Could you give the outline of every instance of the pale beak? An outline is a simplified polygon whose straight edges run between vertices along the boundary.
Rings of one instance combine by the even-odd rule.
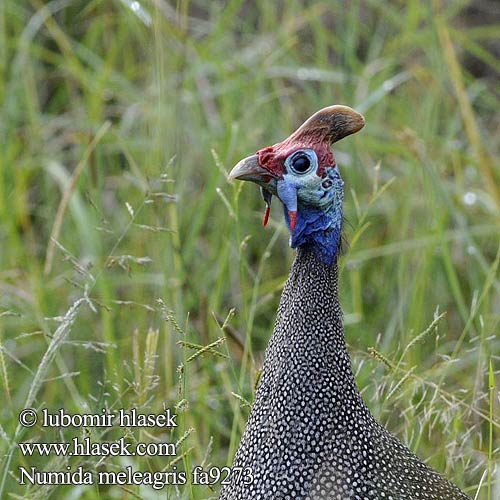
[[[234,180],[234,179],[251,181],[259,183],[268,182],[270,178],[274,177],[269,171],[261,167],[259,164],[257,155],[253,155],[243,159],[239,162],[236,165],[231,171],[228,177],[228,180]]]

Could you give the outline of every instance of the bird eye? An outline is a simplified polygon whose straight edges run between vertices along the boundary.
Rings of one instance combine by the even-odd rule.
[[[291,165],[292,169],[296,172],[298,173],[302,173],[306,172],[309,168],[310,166],[310,162],[309,158],[305,155],[298,155],[292,160]]]
[[[286,159],[286,165],[293,173],[300,174],[304,174],[310,171],[312,166],[317,166],[317,162],[316,155],[313,150],[302,150],[296,152]]]

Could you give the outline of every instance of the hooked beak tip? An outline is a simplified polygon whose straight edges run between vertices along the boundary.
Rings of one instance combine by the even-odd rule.
[[[251,155],[237,163],[228,175],[228,181],[236,180],[244,180],[256,182],[262,182],[271,174],[266,170],[260,166],[257,155]]]

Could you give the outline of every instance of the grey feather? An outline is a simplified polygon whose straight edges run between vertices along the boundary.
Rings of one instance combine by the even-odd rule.
[[[338,268],[336,262],[330,267],[318,259],[313,251],[299,248],[281,299],[273,335],[267,348],[263,370],[250,416],[234,461],[234,466],[251,468],[253,483],[233,482],[222,489],[219,500],[368,500],[381,499],[404,500],[458,500],[470,498],[418,458],[401,442],[375,421],[362,399],[357,388],[345,342],[340,304],[338,298]]]

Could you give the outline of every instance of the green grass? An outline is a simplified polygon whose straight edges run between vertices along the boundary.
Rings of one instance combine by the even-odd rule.
[[[487,19],[470,27],[463,19],[468,2],[368,1],[334,2],[268,1],[79,1],[5,0],[0,3],[0,339],[0,498],[136,498],[199,499],[216,497],[217,490],[188,484],[156,492],[147,486],[23,486],[18,484],[18,467],[36,465],[42,470],[88,469],[189,470],[195,465],[230,465],[243,428],[282,287],[293,257],[280,209],[275,205],[268,229],[259,227],[264,205],[255,186],[227,183],[225,174],[241,158],[286,136],[311,113],[334,102],[350,105],[365,114],[367,125],[361,133],[338,144],[334,151],[346,183],[346,236],[351,246],[342,260],[341,293],[348,341],[359,386],[374,415],[422,457],[474,497],[491,500],[500,496],[498,375],[500,350],[499,329],[500,167],[499,63],[489,44],[497,38],[500,26]],[[145,413],[161,413],[164,407],[177,409],[180,426],[171,433],[158,428],[122,430],[21,428],[17,414],[26,406],[83,413],[138,407]],[[94,441],[117,439],[125,434],[128,441],[179,441],[177,463],[170,457],[24,458],[15,444],[20,441],[67,441],[74,436],[90,436]],[[465,62],[472,59],[483,71],[473,76]]]

